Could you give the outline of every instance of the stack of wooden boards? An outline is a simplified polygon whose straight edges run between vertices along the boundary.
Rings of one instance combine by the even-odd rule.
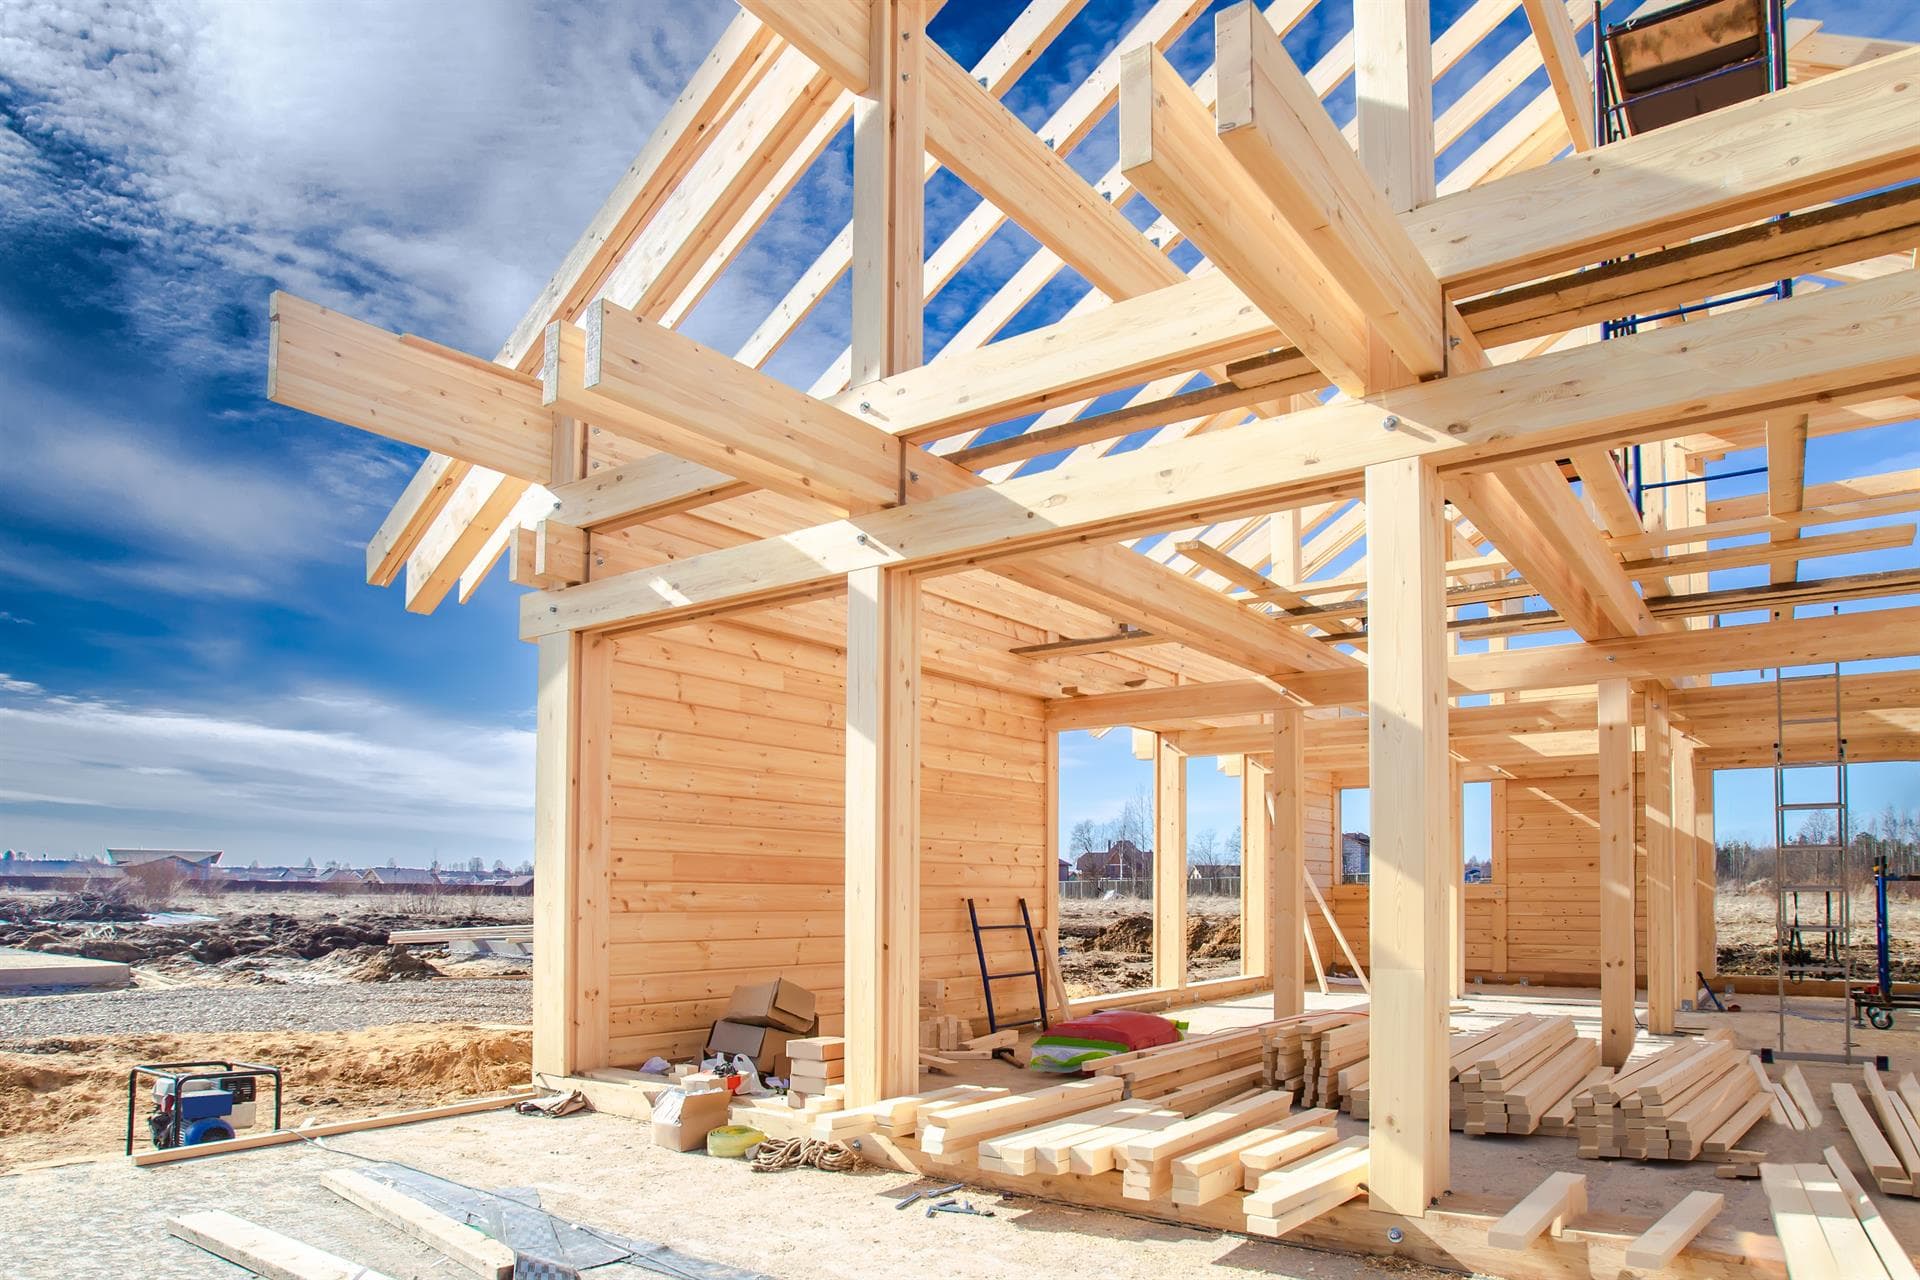
[[[788,1053],[792,1061],[788,1098],[791,1107],[815,1114],[837,1109],[844,1094],[844,1067],[845,1043],[842,1037],[812,1037],[788,1042]]]
[[[1336,1112],[1328,1107],[1293,1111],[1294,1093],[1267,1078],[1268,1043],[1311,1015],[1196,1038],[1101,1060],[1087,1077],[1017,1095],[996,1087],[961,1086],[822,1115],[814,1121],[813,1137],[844,1140],[872,1132],[915,1141],[922,1152],[943,1162],[1016,1177],[1070,1175],[1114,1178],[1122,1199],[1201,1206],[1229,1196],[1240,1198],[1252,1234],[1281,1235],[1361,1193],[1368,1168],[1366,1137],[1339,1138]]]
[[[1450,1038],[1449,1081],[1451,1128],[1473,1134],[1571,1134],[1574,1130],[1574,1099],[1579,1092],[1612,1074],[1598,1065],[1598,1043],[1578,1035],[1571,1017],[1519,1014],[1483,1030],[1455,1032]],[[1339,1104],[1357,1118],[1368,1117],[1368,1092],[1364,1063],[1339,1072]]]
[[[1365,1084],[1368,1049],[1368,1024],[1366,1007],[1332,1013],[1309,1014],[1267,1023],[1263,1029],[1262,1061],[1268,1079],[1279,1087],[1292,1088],[1305,1106],[1335,1106],[1348,1091]]]
[[[1673,1045],[1579,1091],[1574,1100],[1575,1126],[1581,1157],[1689,1160],[1704,1157],[1732,1159],[1744,1135],[1776,1106],[1779,1097],[1755,1058],[1737,1048],[1728,1029],[1718,1027],[1698,1040]]]
[[[1853,1085],[1841,1080],[1832,1084],[1832,1097],[1836,1108],[1881,1191],[1910,1197],[1920,1195],[1920,1122],[1920,1083],[1911,1072],[1901,1077],[1895,1089],[1889,1090],[1874,1064],[1864,1065],[1865,1101]]]
[[[1835,1280],[1920,1280],[1907,1253],[1834,1147],[1823,1149],[1825,1164],[1761,1164],[1760,1175],[1789,1275],[1797,1280],[1831,1276]]]

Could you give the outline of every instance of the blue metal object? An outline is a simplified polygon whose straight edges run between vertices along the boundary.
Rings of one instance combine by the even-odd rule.
[[[281,1128],[283,1083],[279,1068],[226,1060],[206,1060],[136,1065],[128,1071],[125,1153],[132,1156],[140,1079],[144,1076],[157,1082],[156,1097],[166,1100],[146,1118],[155,1148],[166,1149],[213,1138],[189,1136],[196,1132],[214,1132],[208,1125],[215,1121],[226,1130],[224,1137],[234,1136],[228,1118],[239,1103],[254,1103],[260,1079],[271,1079],[274,1089],[273,1129]],[[194,1088],[207,1083],[213,1088]]]
[[[195,1121],[186,1127],[180,1145],[191,1146],[214,1141],[222,1141],[231,1139],[236,1135],[233,1129],[224,1117],[210,1117]]]

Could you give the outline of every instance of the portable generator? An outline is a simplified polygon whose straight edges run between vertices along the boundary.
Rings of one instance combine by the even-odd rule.
[[[227,1140],[256,1123],[259,1082],[268,1077],[273,1085],[273,1128],[279,1129],[281,1116],[281,1074],[278,1068],[230,1061],[205,1061],[138,1065],[129,1071],[126,1153],[132,1155],[141,1078],[151,1080],[149,1092],[151,1109],[145,1118],[153,1146],[161,1150]]]

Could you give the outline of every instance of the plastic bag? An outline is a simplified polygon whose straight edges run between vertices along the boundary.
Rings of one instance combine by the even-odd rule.
[[[740,1078],[740,1083],[734,1091],[737,1096],[769,1096],[773,1091],[762,1084],[753,1060],[745,1054],[738,1054],[733,1058],[732,1066],[734,1071]]]
[[[645,1073],[656,1074],[668,1074],[671,1070],[671,1064],[661,1057],[655,1056],[650,1058],[640,1066],[640,1070]]]

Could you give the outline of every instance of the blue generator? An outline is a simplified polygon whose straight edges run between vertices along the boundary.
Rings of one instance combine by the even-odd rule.
[[[145,1117],[153,1147],[162,1150],[227,1140],[255,1124],[260,1080],[270,1078],[273,1085],[274,1129],[280,1128],[281,1076],[277,1067],[226,1061],[140,1064],[129,1071],[126,1152],[132,1155],[140,1080],[150,1080],[150,1109]]]

